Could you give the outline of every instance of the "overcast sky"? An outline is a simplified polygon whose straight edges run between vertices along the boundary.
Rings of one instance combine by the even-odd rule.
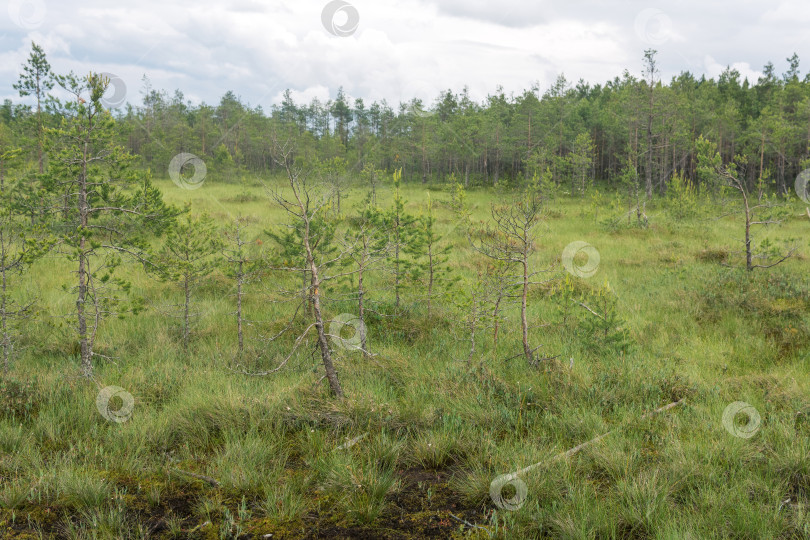
[[[802,74],[810,67],[807,36],[810,20],[810,4],[804,0],[759,0],[662,2],[575,0],[497,0],[332,0],[198,0],[181,2],[170,0],[111,1],[107,0],[2,0],[6,4],[0,14],[0,98],[19,99],[12,87],[33,41],[43,46],[56,73],[97,71],[115,74],[126,83],[126,101],[140,103],[143,74],[148,76],[155,88],[180,89],[191,102],[217,103],[224,92],[231,90],[252,106],[277,104],[284,89],[291,88],[297,101],[333,98],[341,85],[350,96],[372,100],[387,99],[392,104],[415,97],[432,98],[442,89],[461,90],[465,85],[478,101],[501,85],[508,92],[520,92],[537,82],[544,91],[560,72],[573,83],[580,79],[599,84],[627,71],[640,75],[644,49],[655,47],[665,81],[683,70],[715,77],[729,64],[754,81],[767,61],[773,61],[779,74],[786,70],[786,58],[796,51],[803,60]]]

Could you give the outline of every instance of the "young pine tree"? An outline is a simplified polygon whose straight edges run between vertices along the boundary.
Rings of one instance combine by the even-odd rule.
[[[18,81],[13,86],[19,93],[20,97],[34,96],[36,100],[36,111],[35,115],[36,127],[36,144],[38,168],[39,174],[44,174],[44,159],[43,155],[44,139],[44,122],[42,108],[43,102],[48,98],[48,92],[54,87],[54,77],[44,51],[40,46],[32,42],[32,49],[27,61],[22,67],[22,72]]]
[[[203,279],[212,273],[219,263],[216,256],[222,245],[216,226],[211,218],[204,214],[199,217],[192,217],[187,214],[169,227],[163,246],[158,255],[160,279],[177,284],[182,290],[184,299],[182,313],[183,322],[182,337],[184,354],[188,355],[191,330],[193,292]]]
[[[404,251],[413,258],[407,264],[410,278],[421,286],[427,302],[427,315],[430,316],[433,301],[436,295],[436,287],[452,283],[452,272],[448,264],[449,254],[452,249],[452,245],[440,246],[443,238],[437,231],[436,218],[431,199],[429,193],[426,212],[415,220],[408,232],[408,240]]]
[[[357,274],[357,289],[358,317],[361,327],[365,327],[366,314],[367,290],[364,279],[369,271],[386,258],[389,242],[382,211],[372,204],[372,193],[369,194],[364,203],[358,207],[353,221],[354,225],[345,235],[344,246],[351,247],[348,251],[352,266],[351,272]],[[365,332],[360,332],[360,345],[364,355],[368,355]]]
[[[62,236],[61,244],[68,248],[68,257],[75,265],[75,313],[82,375],[90,378],[93,373],[94,346],[100,322],[110,314],[137,310],[138,304],[123,305],[118,292],[129,292],[129,283],[113,275],[123,256],[132,257],[147,264],[150,237],[157,235],[177,216],[177,210],[164,204],[160,191],[152,185],[150,177],[133,169],[133,156],[117,144],[118,136],[114,119],[100,102],[109,83],[105,77],[92,73],[82,79],[72,74],[58,78],[60,85],[72,95],[72,100],[64,105],[62,124],[58,128],[47,131],[46,146],[51,149],[49,183],[57,192],[65,194],[65,206],[52,224]]]
[[[325,324],[322,288],[336,277],[329,273],[330,269],[339,266],[346,253],[335,253],[331,251],[334,246],[331,241],[334,236],[334,224],[325,218],[332,194],[322,192],[323,186],[308,182],[308,172],[295,164],[295,149],[293,144],[274,141],[274,161],[286,171],[289,191],[285,192],[277,191],[272,192],[273,199],[286,213],[289,219],[287,234],[270,234],[290,258],[283,269],[308,277],[309,283],[304,283],[301,293],[309,302],[312,322],[297,339],[294,349],[278,369],[282,367],[303,341],[311,328],[315,328],[317,335],[317,344],[331,392],[336,398],[343,398],[344,394],[333,360]]]
[[[540,347],[531,348],[529,341],[528,304],[528,294],[531,286],[538,283],[533,280],[539,272],[535,269],[531,256],[535,251],[536,229],[542,217],[543,203],[538,194],[532,190],[527,190],[522,197],[518,197],[512,204],[491,205],[492,224],[484,224],[476,231],[472,231],[470,240],[473,248],[485,256],[510,268],[517,266],[520,272],[512,284],[519,288],[520,311],[523,354],[530,365],[538,365],[535,351]]]
[[[344,158],[338,157],[332,157],[334,158],[322,160],[319,164],[319,171],[325,183],[331,186],[334,200],[334,208],[336,216],[340,216],[341,210],[341,203],[342,197],[345,191],[348,178],[346,173],[347,169],[347,162]]]
[[[377,205],[377,186],[379,185],[383,172],[376,168],[374,164],[370,161],[365,164],[363,169],[361,172],[361,178],[365,184],[368,184],[370,188],[370,201],[372,205]]]
[[[394,277],[395,306],[399,309],[401,300],[401,291],[406,271],[406,264],[403,257],[409,238],[408,231],[415,221],[414,217],[405,211],[406,202],[401,193],[402,168],[399,168],[393,174],[394,195],[391,206],[385,215],[385,223],[390,235],[391,251],[389,258]]]
[[[223,232],[224,238],[222,249],[222,255],[224,259],[224,274],[235,282],[236,291],[234,295],[236,299],[236,309],[235,314],[237,325],[237,354],[241,356],[244,351],[244,334],[245,318],[243,314],[243,299],[246,294],[246,286],[256,278],[263,268],[263,256],[256,242],[249,241],[246,232],[246,220],[240,216],[234,220],[230,227]]]

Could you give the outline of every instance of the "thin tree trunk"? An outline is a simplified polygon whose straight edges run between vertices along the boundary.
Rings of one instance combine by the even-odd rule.
[[[89,270],[89,263],[87,259],[86,238],[82,236],[79,243],[78,294],[76,305],[77,305],[78,328],[80,343],[81,367],[82,375],[86,377],[92,377],[93,368],[92,363],[92,346],[87,334],[87,326],[85,310],[85,304],[88,290]],[[86,136],[83,147],[82,166],[81,175],[79,179],[79,198],[78,202],[80,222],[82,230],[88,225],[87,190],[87,164],[88,144]],[[88,126],[88,130],[93,126]]]
[[[528,265],[528,238],[524,237],[524,249],[526,249],[523,255],[522,265],[523,267],[523,288],[521,302],[521,313],[522,337],[524,352],[527,360],[530,364],[534,363],[533,353],[530,348],[528,340],[527,302],[529,284]]]
[[[399,269],[400,263],[400,230],[399,215],[397,215],[395,225],[395,258],[394,262],[395,268],[395,307],[399,309],[400,303],[400,273]]]
[[[363,272],[365,264],[363,260],[358,270],[358,315],[361,328],[365,327],[365,322],[364,317],[365,313],[364,308],[364,296],[365,292],[363,286]],[[366,332],[360,332],[361,346],[364,356],[367,356],[366,336]],[[364,244],[364,251],[367,247]]]
[[[243,327],[242,307],[243,285],[244,274],[243,273],[243,262],[240,260],[238,264],[237,285],[237,323],[238,345],[238,353],[241,354],[244,350]],[[237,230],[237,243],[239,240]]]
[[[81,366],[82,375],[88,378],[92,376],[92,353],[87,334],[87,326],[85,312],[85,304],[87,292],[87,264],[85,248],[85,237],[80,238],[79,255],[78,282],[78,295],[76,303],[77,307],[78,325],[80,344]]]
[[[746,260],[746,268],[749,272],[753,270],[751,241],[750,234],[750,230],[751,218],[749,204],[747,195],[744,189],[740,189],[743,196],[745,208],[745,238]]]
[[[503,295],[499,294],[495,303],[493,311],[494,328],[493,333],[493,348],[497,348],[498,339],[499,331],[499,321],[498,316],[500,309],[500,305],[502,300],[502,296]]]
[[[42,143],[43,137],[43,128],[41,110],[41,100],[40,77],[38,72],[37,74],[37,87],[36,91],[37,95],[37,131],[38,129],[37,138],[38,160],[38,167],[40,175],[44,172]]]
[[[647,200],[650,200],[652,196],[652,151],[653,153],[652,138],[653,106],[654,102],[653,85],[651,80],[649,100],[649,110],[647,126],[647,156],[646,179],[646,194]]]
[[[761,181],[763,176],[764,164],[764,153],[765,137],[764,132],[761,135],[760,161],[759,176],[759,180]]]
[[[184,354],[188,355],[189,345],[190,323],[190,290],[189,275],[185,273],[183,282],[184,290],[184,321],[183,342]]]
[[[432,250],[432,246],[428,246],[428,251],[429,277],[428,290],[427,313],[429,319],[431,313],[434,279],[434,267]]]
[[[312,276],[312,285],[313,291],[312,296],[314,313],[316,322],[315,326],[318,334],[318,341],[323,363],[328,381],[332,392],[336,397],[341,398],[345,396],[342,389],[332,360],[323,320],[320,299],[318,270],[310,247],[308,234],[309,226],[307,222],[306,244],[307,256],[310,269]]]
[[[0,323],[2,327],[3,367],[3,373],[7,375],[10,365],[10,349],[11,345],[7,325],[7,320],[8,316],[7,311],[7,260],[5,239],[1,228],[0,230],[0,272],[2,275],[2,289],[0,292]]]

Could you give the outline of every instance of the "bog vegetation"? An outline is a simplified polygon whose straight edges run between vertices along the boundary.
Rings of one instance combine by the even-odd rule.
[[[810,286],[806,273],[810,206],[810,77],[801,78],[796,55],[782,77],[769,65],[754,84],[729,68],[717,81],[684,73],[666,84],[659,80],[654,50],[645,51],[640,78],[627,73],[604,85],[570,84],[561,76],[551,88],[473,102],[466,93],[443,92],[434,102],[366,103],[339,92],[335,101],[295,104],[289,95],[269,112],[244,104],[230,91],[217,106],[193,105],[143,83],[142,103],[111,111],[105,94],[115,82],[103,75],[54,74],[42,49],[35,44],[15,86],[27,101],[0,106],[0,527],[4,538],[792,538],[810,537],[810,398]]]

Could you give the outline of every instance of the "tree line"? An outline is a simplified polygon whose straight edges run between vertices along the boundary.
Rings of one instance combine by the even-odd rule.
[[[447,89],[427,103],[417,99],[390,105],[385,99],[368,104],[361,98],[350,99],[341,87],[335,98],[324,102],[316,98],[308,104],[296,104],[289,89],[269,111],[243,103],[235,93],[228,91],[217,105],[191,104],[178,89],[174,94],[155,89],[145,76],[137,104],[130,90],[130,103],[116,111],[118,140],[146,166],[159,171],[178,152],[196,153],[225,178],[238,178],[239,174],[281,171],[268,152],[267,133],[281,129],[296,140],[298,151],[305,160],[344,159],[352,172],[403,169],[403,181],[442,182],[455,175],[466,186],[517,183],[547,171],[556,184],[580,193],[592,183],[615,187],[628,165],[642,178],[647,198],[654,192],[665,193],[673,176],[681,176],[696,185],[700,183],[695,145],[700,135],[716,143],[724,164],[743,154],[752,162],[744,180],[751,186],[763,177],[776,192],[785,193],[810,156],[810,74],[801,77],[797,54],[788,59],[789,69],[779,76],[771,62],[764,66],[762,76],[754,82],[742,78],[738,70],[727,68],[716,80],[684,71],[667,83],[661,80],[655,50],[646,50],[637,76],[628,71],[603,84],[571,83],[562,75],[545,91],[536,84],[521,93],[507,95],[501,88],[481,102],[474,101],[465,88],[459,94]],[[7,99],[0,110],[5,138],[41,138],[44,127],[57,125],[61,114],[49,94],[54,82],[42,49],[36,46],[17,87],[22,96],[35,96],[37,105],[14,104]],[[31,150],[42,173],[42,145]]]

